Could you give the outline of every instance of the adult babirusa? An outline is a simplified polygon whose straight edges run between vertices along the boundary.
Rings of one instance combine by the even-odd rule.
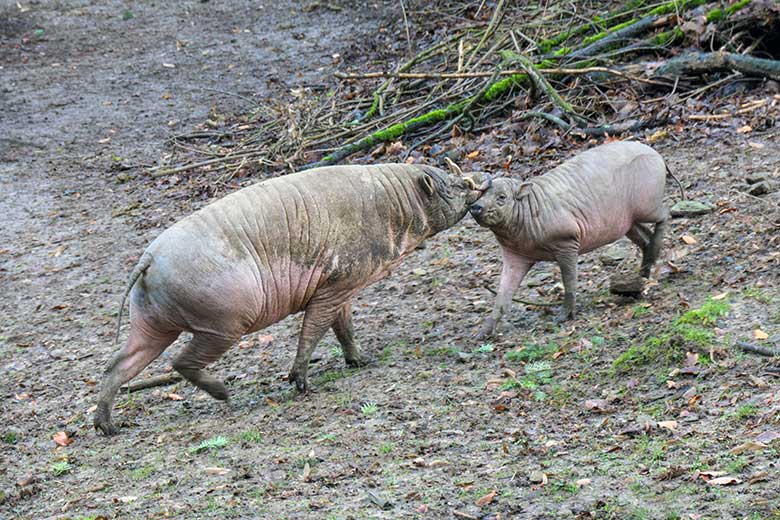
[[[226,400],[229,392],[223,383],[202,370],[232,346],[241,336],[259,330],[297,312],[305,312],[289,381],[304,393],[308,388],[307,369],[310,356],[321,337],[332,328],[340,343],[348,366],[360,366],[363,361],[355,344],[351,316],[351,299],[363,288],[388,275],[423,240],[458,223],[481,193],[474,179],[451,174],[429,166],[388,164],[371,166],[339,166],[318,168],[264,181],[228,195],[174,224],[148,246],[133,272],[126,296],[130,298],[130,332],[126,343],[110,361],[102,382],[94,419],[95,428],[109,435],[117,431],[109,418],[116,391],[149,364],[185,330],[194,336],[173,361],[173,367],[185,378],[217,399]]]
[[[641,276],[648,277],[659,254],[669,214],[663,200],[667,169],[661,156],[650,147],[636,142],[614,142],[590,149],[543,175],[526,182],[508,178],[495,179],[479,200],[471,206],[471,213],[480,225],[490,228],[500,244],[503,260],[500,284],[494,309],[477,334],[479,338],[491,336],[502,316],[510,306],[514,292],[531,267],[538,261],[556,261],[560,267],[564,288],[564,303],[558,321],[574,318],[578,255],[598,248],[626,236],[638,246],[642,253]]]

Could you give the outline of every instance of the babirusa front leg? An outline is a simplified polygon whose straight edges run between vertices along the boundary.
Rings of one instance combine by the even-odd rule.
[[[514,293],[522,280],[534,263],[533,261],[515,254],[502,248],[503,264],[501,278],[498,292],[495,304],[492,313],[484,322],[478,333],[475,335],[475,339],[483,339],[492,336],[495,332],[497,326],[504,314],[511,306],[512,298]]]

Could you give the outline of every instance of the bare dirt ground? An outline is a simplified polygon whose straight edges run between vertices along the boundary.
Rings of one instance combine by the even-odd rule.
[[[745,177],[780,169],[780,133],[772,123],[742,134],[733,131],[745,121],[725,121],[705,130],[674,129],[655,145],[687,187],[691,198],[716,203],[717,210],[701,217],[674,219],[661,263],[643,301],[620,300],[607,292],[611,273],[637,268],[634,251],[618,267],[604,266],[598,252],[582,257],[578,319],[562,327],[552,325],[553,309],[516,304],[498,339],[479,344],[468,338],[493,301],[484,283],[496,284],[500,266],[493,237],[467,217],[461,225],[432,239],[391,277],[367,289],[355,304],[358,339],[375,362],[362,370],[345,370],[333,337],[327,337],[310,372],[315,391],[301,399],[284,379],[292,360],[299,317],[292,317],[243,341],[212,368],[232,390],[230,404],[218,403],[186,383],[119,396],[114,413],[121,434],[108,440],[92,431],[91,413],[101,372],[112,351],[117,307],[129,273],[146,244],[171,222],[208,202],[207,193],[145,176],[145,168],[169,152],[166,138],[203,122],[213,108],[221,113],[252,109],[244,100],[207,89],[235,92],[257,100],[288,95],[289,88],[330,83],[335,52],[355,62],[371,59],[358,49],[378,41],[382,10],[396,20],[396,4],[306,11],[303,3],[284,0],[261,6],[237,1],[154,3],[81,1],[30,3],[26,12],[7,2],[0,9],[0,216],[0,414],[0,518],[478,518],[751,519],[780,518],[780,384],[763,359],[733,348],[737,339],[772,347],[780,337],[780,220],[778,191],[757,199],[733,190]],[[533,270],[520,295],[525,299],[559,300],[558,272],[550,265]],[[496,130],[485,138],[462,139],[458,146],[493,159],[500,153],[485,143],[513,145],[512,136]],[[139,377],[163,373],[180,346],[179,341]],[[64,431],[71,444],[58,447],[52,437]],[[750,96],[773,98],[759,87]]]

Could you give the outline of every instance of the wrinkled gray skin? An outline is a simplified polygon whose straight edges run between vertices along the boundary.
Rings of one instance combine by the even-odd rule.
[[[659,253],[670,212],[662,202],[667,169],[660,155],[648,146],[634,142],[614,142],[593,148],[564,163],[546,174],[524,183],[508,178],[497,178],[470,210],[479,224],[492,230],[501,246],[503,265],[500,284],[494,309],[477,334],[477,338],[492,336],[502,316],[509,307],[514,292],[531,267],[538,261],[556,261],[560,267],[565,291],[564,304],[557,322],[574,318],[578,255],[606,245],[626,236],[639,247],[642,253],[641,276],[648,277]]]
[[[481,193],[472,182],[429,166],[387,164],[372,166],[340,166],[315,169],[268,180],[232,193],[173,225],[149,245],[131,276],[129,291],[131,324],[128,341],[109,363],[102,382],[93,424],[107,436],[117,431],[109,418],[113,400],[120,386],[135,376],[186,330],[194,336],[173,362],[173,367],[185,378],[218,400],[229,398],[225,385],[204,371],[245,334],[260,330],[295,312],[305,311],[295,360],[288,379],[302,392],[308,391],[307,368],[313,350],[328,329],[333,328],[349,366],[360,366],[363,362],[355,344],[351,316],[351,300],[362,288],[386,276],[425,239],[458,223]]]

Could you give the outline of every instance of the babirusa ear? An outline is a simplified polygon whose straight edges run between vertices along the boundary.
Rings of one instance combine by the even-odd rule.
[[[419,181],[422,189],[428,196],[432,196],[435,191],[435,188],[433,180],[429,174],[423,174]]]
[[[530,194],[530,188],[534,185],[530,182],[523,182],[516,190],[514,196],[515,200],[520,200]]]
[[[463,173],[460,167],[453,161],[448,157],[445,157],[444,160],[448,167],[450,172],[454,175],[460,177],[464,174]]]

